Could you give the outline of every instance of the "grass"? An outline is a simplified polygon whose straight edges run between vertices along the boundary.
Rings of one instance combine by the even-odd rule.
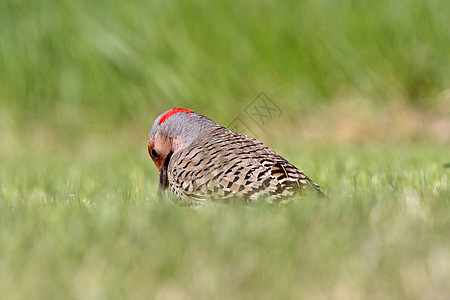
[[[4,0],[0,2],[0,299],[131,298],[180,299],[336,299],[443,299],[449,296],[450,235],[448,146],[450,139],[450,68],[447,0],[351,1],[316,0],[275,2],[265,1],[134,1]],[[286,208],[231,205],[186,210],[156,199],[157,173],[147,154],[145,142],[149,127],[158,114],[173,107],[191,108],[226,126],[239,115],[252,127],[258,137],[302,169],[325,189],[330,199],[297,198]],[[265,92],[283,112],[260,129],[247,118],[243,110],[261,92]]]
[[[22,122],[45,119],[52,125],[69,127],[100,122],[119,127],[130,120],[147,122],[148,112],[159,112],[180,104],[197,109],[202,108],[207,115],[220,113],[230,120],[242,109],[241,102],[250,100],[263,90],[291,108],[285,112],[291,116],[308,104],[332,102],[338,96],[357,95],[383,104],[393,99],[404,100],[427,107],[435,103],[436,99],[450,84],[448,45],[450,41],[445,0],[402,0],[393,2],[386,0],[369,3],[354,1],[286,1],[281,5],[275,2],[205,1],[132,1],[125,3],[118,1],[61,1],[43,0],[32,4],[24,0],[4,0],[0,5],[0,109],[9,111]]]
[[[230,299],[357,298],[444,299],[448,293],[449,260],[449,169],[444,168],[446,145],[418,143],[344,147],[334,145],[296,146],[278,149],[321,184],[329,195],[329,199],[297,198],[286,208],[274,208],[266,206],[243,207],[239,205],[206,207],[199,210],[175,207],[156,198],[157,173],[143,148],[106,150],[96,159],[87,160],[84,154],[56,154],[50,159],[40,160],[25,156],[13,161],[3,161],[0,176],[0,293],[3,298],[14,299],[83,298]]]

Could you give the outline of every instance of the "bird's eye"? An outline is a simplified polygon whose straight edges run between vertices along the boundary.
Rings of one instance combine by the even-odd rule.
[[[157,158],[159,156],[155,149],[152,149],[151,152],[151,156],[155,158]]]

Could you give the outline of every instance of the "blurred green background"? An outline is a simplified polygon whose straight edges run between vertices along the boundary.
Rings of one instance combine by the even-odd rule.
[[[450,8],[448,0],[311,1],[137,1],[1,0],[0,5],[0,299],[109,299],[119,298],[192,299],[386,299],[443,299],[450,294],[449,186],[450,98]],[[286,208],[224,206],[195,210],[176,208],[156,198],[157,172],[146,152],[147,133],[158,114],[173,107],[191,108],[224,125],[241,116],[260,139],[302,169],[326,191],[330,199],[299,198]],[[283,111],[261,128],[251,122],[244,110],[263,91]]]
[[[43,0],[38,2],[5,0],[0,2],[0,105],[2,124],[19,130],[36,128],[38,123],[73,139],[87,130],[115,130],[131,124],[148,129],[154,118],[167,109],[178,106],[192,108],[226,125],[260,92],[264,91],[282,108],[286,122],[323,111],[338,100],[356,98],[380,107],[397,100],[420,110],[429,109],[446,99],[448,109],[449,68],[450,42],[447,0],[414,1],[285,1],[281,3],[266,1],[227,2],[181,1],[59,1]],[[338,112],[343,119],[351,117],[351,113]],[[350,101],[349,108],[358,109],[359,105]]]

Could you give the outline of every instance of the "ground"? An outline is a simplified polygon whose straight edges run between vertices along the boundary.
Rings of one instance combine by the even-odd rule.
[[[450,80],[450,33],[448,29],[448,0],[346,1],[327,0],[279,1],[166,1],[110,0],[106,1],[2,0],[0,4],[0,299],[142,299],[446,299],[450,293],[450,214],[449,210]],[[157,172],[147,153],[147,137],[151,124],[160,113],[175,107],[192,109],[223,125],[238,125],[250,135],[258,138],[309,175],[328,195],[327,200],[308,195],[295,197],[287,207],[222,205],[193,209],[176,207],[157,198]],[[259,95],[266,95],[265,102],[257,102]]]
[[[274,147],[321,184],[328,195],[328,199],[318,199],[311,195],[295,198],[287,207],[227,205],[220,205],[194,209],[176,207],[156,197],[157,173],[144,149],[121,147],[87,159],[85,154],[64,153],[43,159],[28,157],[2,162],[0,177],[1,204],[0,217],[0,289],[6,298],[81,298],[86,299],[113,298],[200,299],[258,298],[263,299],[286,298],[415,298],[444,299],[449,291],[447,281],[450,274],[449,227],[449,169],[444,167],[448,147],[427,143],[408,143],[347,146],[325,145]]]

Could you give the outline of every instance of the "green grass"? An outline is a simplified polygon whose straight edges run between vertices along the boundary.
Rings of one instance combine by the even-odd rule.
[[[92,299],[127,298],[184,299],[366,299],[442,299],[449,296],[450,269],[449,167],[449,142],[450,32],[448,28],[448,0],[348,1],[320,0],[292,1],[141,1],[1,0],[0,5],[0,299]],[[156,199],[157,173],[146,152],[146,137],[150,126],[159,113],[174,107],[191,108],[226,126],[237,116],[245,118],[244,109],[263,90],[282,109],[282,116],[271,120],[262,131],[251,124],[261,139],[303,170],[324,188],[330,199],[297,198],[286,208],[235,205],[186,210]]]
[[[300,166],[326,190],[330,199],[296,198],[288,207],[221,205],[199,209],[179,208],[156,198],[157,173],[144,149],[120,147],[102,152],[95,158],[74,152],[38,159],[30,154],[0,161],[0,294],[7,299],[83,298],[236,299],[353,298],[444,299],[449,292],[448,279],[450,274],[449,169],[444,168],[448,148],[443,144],[416,143],[341,147],[334,145],[275,147],[294,163]]]
[[[119,126],[131,120],[146,124],[149,112],[158,112],[182,104],[210,115],[220,113],[230,119],[242,110],[242,102],[250,101],[262,90],[293,109],[285,110],[291,117],[307,103],[329,102],[340,96],[356,95],[383,103],[399,99],[430,106],[450,84],[448,45],[449,41],[447,0],[382,0],[374,2],[324,0],[271,2],[263,1],[164,1],[63,1],[43,0],[34,3],[24,0],[5,0],[0,2],[0,109],[10,111],[22,122],[42,119],[42,115],[54,126],[80,126],[87,123],[106,122],[111,126]]]

